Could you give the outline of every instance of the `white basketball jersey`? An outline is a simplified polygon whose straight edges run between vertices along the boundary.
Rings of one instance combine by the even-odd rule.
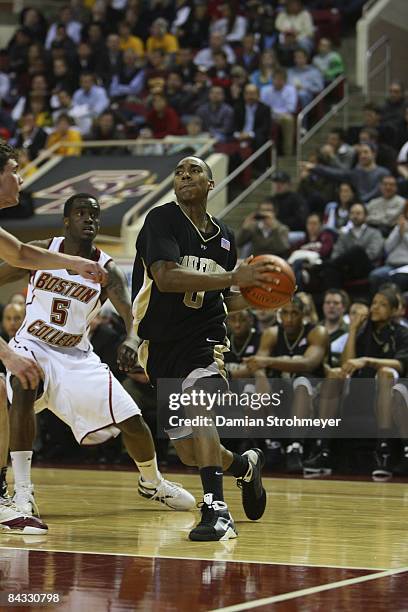
[[[99,283],[94,283],[77,274],[73,275],[65,270],[40,270],[32,273],[29,284],[26,302],[26,316],[15,338],[17,342],[25,338],[42,342],[54,347],[65,348],[73,347],[85,351],[90,350],[90,343],[88,339],[88,327],[90,322],[100,310],[101,304],[100,296],[102,287]],[[64,237],[55,237],[50,244],[47,250],[55,252],[63,252]],[[95,260],[103,267],[112,259],[109,255],[97,249]]]

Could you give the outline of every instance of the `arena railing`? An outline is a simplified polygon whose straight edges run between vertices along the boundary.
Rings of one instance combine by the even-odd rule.
[[[362,12],[363,18],[375,4],[377,4],[378,0],[368,0],[363,6]]]
[[[224,189],[237,177],[256,160],[270,149],[270,166],[256,178],[252,180],[249,186],[238,195],[218,214],[218,218],[222,219],[231,211],[239,205],[243,201],[277,169],[277,158],[276,147],[274,141],[268,140],[220,183],[210,194],[208,199],[209,201],[219,193],[223,189]]]
[[[307,105],[301,110],[297,116],[296,137],[296,156],[298,177],[300,170],[300,163],[303,158],[303,153],[304,147],[317,132],[334,116],[343,109],[343,128],[347,127],[348,119],[348,105],[350,98],[348,80],[341,74],[321,92]],[[328,98],[335,90],[342,89],[342,95],[340,100],[330,105],[329,110],[316,122],[308,129],[305,128],[305,119],[310,116],[311,112],[315,110],[317,106]]]
[[[385,87],[385,91],[387,91],[390,83],[391,63],[391,44],[389,39],[386,35],[382,35],[376,42],[367,49],[366,54],[366,76],[364,92],[367,96],[370,96],[372,92],[372,80],[383,71],[384,73]],[[373,61],[373,57],[381,50],[384,50],[384,57],[375,67],[371,67]]]
[[[76,147],[82,149],[109,147],[125,147],[129,149],[129,155],[145,155],[149,154],[161,156],[174,152],[171,148],[184,143],[187,149],[191,143],[176,136],[168,136],[163,139],[135,139],[111,140],[71,142],[63,141],[54,144],[48,149],[44,150],[24,168],[22,174],[24,178],[24,172],[32,168],[37,168],[36,172],[24,180],[24,188],[28,187],[41,176],[45,174],[65,157],[55,154],[61,146]],[[171,187],[173,180],[173,174],[171,173],[136,204],[127,211],[123,217],[121,224],[121,237],[99,234],[97,239],[102,242],[122,243],[124,241],[123,234],[123,228],[131,224],[134,218],[150,207],[158,196]],[[201,145],[194,153],[197,157],[202,157],[213,151],[216,140],[208,137],[198,137],[194,139],[194,145]],[[146,147],[151,147],[150,153],[145,152]]]
[[[187,148],[189,144],[178,137],[169,136],[162,140],[156,139],[85,141],[76,143],[64,142],[57,143],[42,153],[25,167],[27,169],[43,163],[36,172],[25,181],[25,187],[45,173],[64,157],[55,154],[59,147],[64,146],[83,148],[118,147],[128,147],[133,153],[135,149],[139,150],[139,154],[143,154],[143,147],[150,146],[157,147],[157,155],[165,155],[174,146],[184,142]],[[227,213],[238,205],[276,170],[276,148],[273,140],[269,140],[245,160],[210,192],[208,200],[210,201],[214,198],[244,171],[248,168],[261,156],[270,151],[270,166],[263,172],[226,207],[218,214],[220,218],[224,217]],[[141,214],[149,209],[158,197],[171,187],[173,180],[172,172],[153,190],[147,194],[124,214],[121,224],[121,237],[99,235],[98,240],[103,241],[121,243],[125,242],[125,229],[137,222]],[[204,156],[213,151],[216,141],[211,138],[195,138],[194,143],[203,145],[193,154],[199,157]]]

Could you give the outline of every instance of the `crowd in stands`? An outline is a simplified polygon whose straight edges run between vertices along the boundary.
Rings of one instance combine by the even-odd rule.
[[[343,420],[355,417],[372,421],[377,438],[369,447],[373,453],[371,469],[374,480],[387,480],[393,475],[408,476],[408,415],[406,399],[406,380],[397,381],[407,376],[408,314],[408,152],[407,131],[408,100],[401,82],[390,82],[387,98],[381,104],[365,103],[360,123],[347,129],[333,128],[321,145],[299,167],[300,179],[297,186],[287,172],[277,171],[272,176],[272,196],[264,199],[243,221],[236,237],[242,258],[250,254],[272,254],[287,258],[295,272],[299,292],[291,304],[282,308],[275,322],[258,334],[257,312],[228,317],[233,350],[239,359],[232,357],[231,375],[234,379],[251,376],[255,390],[264,391],[274,389],[271,379],[279,377],[281,387],[289,380],[291,414],[300,418],[312,414],[327,417],[342,416]],[[279,439],[266,441],[267,456],[291,472],[312,476],[331,473],[336,461],[332,454],[337,442],[328,438],[311,442],[297,432],[283,441]],[[320,386],[315,384],[322,365],[325,371]],[[337,456],[344,469],[345,453],[340,451]]]
[[[137,0],[73,1],[48,21],[37,9],[25,8],[20,17],[21,24],[6,49],[0,52],[0,133],[19,148],[21,166],[27,165],[46,149],[62,155],[126,153],[129,149],[109,146],[97,149],[76,146],[80,141],[180,137],[171,150],[196,149],[196,137],[210,135],[220,148],[230,146],[231,161],[244,145],[256,149],[272,136],[282,156],[293,154],[295,115],[345,69],[338,50],[340,16],[352,23],[363,2],[334,0],[238,1]],[[231,378],[258,392],[271,392],[275,378],[290,396],[293,414],[302,418],[312,413],[331,418],[350,415],[359,403],[356,381],[371,379],[372,402],[365,399],[363,404],[375,408],[367,418],[375,419],[377,439],[369,449],[374,451],[372,474],[378,480],[408,475],[408,420],[398,418],[408,397],[397,379],[407,377],[408,357],[407,302],[408,279],[408,101],[402,83],[392,81],[383,104],[365,103],[359,124],[345,129],[334,128],[311,156],[300,163],[298,179],[279,169],[271,177],[272,192],[244,218],[235,236],[240,256],[274,254],[288,259],[295,271],[298,290],[295,299],[278,313],[248,310],[227,317],[231,351],[225,358]],[[266,453],[269,467],[277,465],[292,473],[327,474],[336,468],[336,439],[307,440],[307,432],[298,432],[285,439],[258,440]],[[95,351],[112,369],[141,407],[153,432],[156,426],[156,398],[142,370],[126,376],[117,369],[115,351],[125,334],[122,322],[110,311],[94,319],[90,332]],[[79,449],[67,428],[47,412],[39,416],[38,458],[99,461],[109,463],[126,461],[119,438],[98,449]],[[2,335],[9,340],[24,313],[23,300],[16,295],[3,310]],[[158,441],[159,460],[171,460],[166,440]],[[332,17],[327,34],[318,19],[327,10]],[[242,449],[249,440],[227,441]]]
[[[19,17],[20,24],[6,47],[0,51],[0,135],[23,150],[22,165],[34,160],[40,151],[49,149],[58,155],[80,155],[84,150],[77,144],[84,140],[179,136],[212,136],[218,144],[233,143],[255,149],[272,136],[286,156],[294,150],[294,116],[334,78],[344,72],[343,60],[334,46],[339,43],[341,30],[358,15],[364,0],[249,0],[209,0],[72,0],[50,16],[37,8],[25,7]],[[86,148],[86,153],[97,154],[98,149]],[[388,111],[391,115],[395,109],[392,102]]]

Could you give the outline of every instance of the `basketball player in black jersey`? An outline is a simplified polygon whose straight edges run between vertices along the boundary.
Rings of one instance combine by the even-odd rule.
[[[230,351],[225,354],[224,362],[228,373],[233,378],[247,377],[248,372],[245,367],[241,366],[243,359],[256,354],[260,345],[261,334],[254,325],[254,316],[248,309],[236,312],[233,312],[228,316],[227,321],[228,337],[230,342]]]
[[[292,414],[300,419],[311,417],[313,388],[311,378],[324,378],[324,364],[329,352],[329,340],[327,331],[322,325],[304,324],[303,319],[305,305],[296,295],[292,302],[285,305],[280,311],[281,323],[266,330],[263,334],[257,355],[244,360],[251,373],[264,370],[265,374],[257,377],[257,390],[261,392],[269,392],[270,386],[267,377],[290,378],[293,393]],[[302,460],[303,448],[301,439],[294,438],[286,448],[286,459],[287,471],[291,473],[301,473],[303,469]]]
[[[249,265],[248,259],[235,270],[236,252],[233,233],[227,226],[207,213],[207,194],[214,186],[211,170],[203,160],[195,157],[186,157],[179,162],[175,170],[174,187],[177,200],[155,208],[149,212],[137,240],[133,277],[134,316],[137,334],[143,341],[139,349],[139,360],[153,386],[160,378],[181,379],[183,392],[202,386],[210,377],[226,389],[222,353],[226,348],[225,311],[240,310],[249,306],[240,293],[231,293],[230,286],[265,286],[269,272],[277,268],[268,263]],[[167,431],[180,458],[187,465],[198,466],[204,493],[201,521],[189,534],[191,540],[224,540],[235,537],[237,533],[223,496],[223,471],[230,471],[238,480],[238,485],[242,487],[244,510],[250,519],[261,518],[266,504],[266,494],[261,482],[262,452],[257,450],[249,450],[241,456],[230,452],[221,446],[215,427],[198,428],[180,427]]]

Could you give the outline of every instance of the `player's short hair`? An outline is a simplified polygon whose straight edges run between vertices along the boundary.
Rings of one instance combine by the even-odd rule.
[[[96,197],[91,194],[85,193],[79,193],[72,196],[65,202],[64,207],[63,214],[64,218],[68,217],[69,216],[76,201],[76,200],[81,199],[92,199],[97,203],[99,208],[99,203]]]
[[[291,300],[290,304],[294,305],[299,311],[303,313],[305,310],[305,304],[302,300],[298,295],[294,295]]]
[[[7,163],[11,159],[18,161],[18,155],[16,150],[10,145],[4,141],[0,139],[0,173],[2,173]]]
[[[213,180],[213,174],[211,169],[209,165],[202,159],[193,155],[191,156],[187,156],[198,160],[204,165],[208,179],[211,180]]]

